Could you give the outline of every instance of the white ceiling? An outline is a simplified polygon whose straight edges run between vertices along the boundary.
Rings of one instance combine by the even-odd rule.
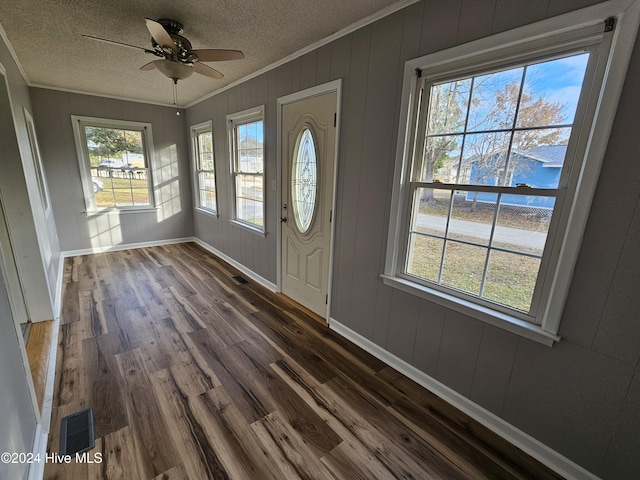
[[[224,79],[216,80],[196,74],[178,84],[179,105],[187,105],[233,82],[245,77],[378,12],[396,9],[408,1],[388,0],[210,0],[0,0],[0,22],[30,85],[61,89],[169,105],[173,102],[172,82],[157,71],[139,71],[142,65],[157,58],[137,50],[85,39],[80,34],[85,34],[150,48],[150,36],[145,26],[144,18],[171,18],[185,25],[183,35],[189,40],[194,48],[225,48],[242,50],[247,57],[243,60],[209,63],[225,75]]]

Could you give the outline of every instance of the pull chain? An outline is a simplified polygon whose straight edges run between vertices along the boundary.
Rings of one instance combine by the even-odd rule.
[[[174,105],[176,108],[176,115],[179,116],[180,116],[180,111],[178,110],[178,106],[177,87],[177,79],[173,79],[173,93]]]

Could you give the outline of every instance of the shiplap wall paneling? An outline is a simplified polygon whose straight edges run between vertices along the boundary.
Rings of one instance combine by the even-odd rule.
[[[330,313],[344,319],[349,318],[353,329],[359,331],[367,327],[368,321],[358,316],[352,301],[354,268],[359,257],[355,247],[357,228],[356,222],[360,191],[360,177],[364,136],[364,123],[369,64],[370,33],[371,27],[367,26],[351,34],[351,56],[349,70],[346,75],[349,79],[344,86],[344,93],[348,99],[348,106],[343,109],[343,133],[344,153],[341,157],[338,168],[339,182],[338,202],[335,220],[338,224],[336,239],[337,248],[334,260],[334,277],[339,279],[339,288],[334,288],[334,298],[338,298],[334,305],[334,311]]]

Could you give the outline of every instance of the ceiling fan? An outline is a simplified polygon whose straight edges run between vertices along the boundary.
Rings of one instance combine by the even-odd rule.
[[[202,63],[242,59],[246,56],[240,50],[213,49],[193,49],[189,40],[182,36],[183,30],[182,24],[174,20],[166,19],[153,20],[146,17],[145,22],[151,36],[152,49],[87,35],[82,35],[82,37],[121,46],[138,49],[161,58],[143,65],[140,70],[150,70],[157,69],[161,73],[174,81],[174,85],[180,80],[186,79],[194,72],[216,79],[223,78],[223,74],[217,70]]]

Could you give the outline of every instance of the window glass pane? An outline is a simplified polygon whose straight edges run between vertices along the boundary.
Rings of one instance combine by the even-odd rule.
[[[515,186],[522,183],[536,188],[554,188],[558,187],[565,159],[571,128],[548,128],[531,130],[519,131],[514,134],[513,143],[507,174],[504,185]]]
[[[496,208],[494,202],[477,202],[479,192],[474,192],[456,191],[454,195],[454,202],[450,217],[447,237],[449,238],[478,244],[488,246],[494,220]]]
[[[444,136],[427,137],[425,144],[425,149],[423,158],[422,169],[420,173],[421,181],[427,182],[438,181],[445,183],[454,183],[458,181],[458,174],[463,136],[461,135],[448,135]]]
[[[420,234],[412,233],[409,238],[409,246],[407,260],[407,271],[408,273],[433,282],[438,282],[440,267],[444,245],[444,240]]]
[[[445,254],[442,269],[441,284],[476,295],[480,294],[485,263],[488,249],[453,241],[447,241],[445,247]]]
[[[457,133],[464,131],[471,84],[471,79],[464,79],[457,81],[436,85],[430,89],[428,120],[428,131],[430,135],[435,135]]]
[[[238,197],[236,200],[237,218],[246,222],[261,226],[263,226],[263,221],[262,202],[255,201],[251,199]]]
[[[198,144],[199,152],[203,154],[208,153],[213,153],[213,143],[212,134],[211,130],[206,132],[198,133]]]
[[[311,131],[306,127],[301,133],[298,140],[292,163],[291,186],[292,203],[294,216],[297,227],[302,234],[306,233],[310,228],[316,206],[317,178],[317,170],[315,142]]]
[[[493,247],[538,255],[542,255],[546,241],[555,202],[555,198],[551,197],[520,195],[502,195],[492,244]]]
[[[507,252],[492,250],[489,259],[486,278],[482,296],[497,303],[509,306],[516,309],[529,312],[540,265],[540,259]]]
[[[511,137],[511,133],[499,132],[490,132],[492,133],[472,134],[465,136],[463,148],[462,168],[469,173],[468,182],[459,181],[458,183],[468,183],[474,185],[502,185],[505,177],[505,168],[508,150]]]
[[[480,76],[474,78],[469,111],[469,117],[466,132],[474,132],[503,129],[509,129],[513,127],[524,68],[521,67]]]
[[[216,203],[215,182],[215,176],[213,172],[207,171],[199,172],[198,177],[200,195],[199,193],[199,206],[213,211],[217,209]]]
[[[449,212],[449,207],[451,196],[451,190],[424,188],[416,188],[415,199],[417,208],[413,210],[411,230],[414,231],[444,237],[446,229]]]
[[[263,173],[263,123],[260,119],[260,121],[239,125],[236,128],[237,171],[248,173]]]
[[[236,217],[241,220],[258,225],[263,225],[263,210],[262,203],[263,197],[262,180],[262,176],[250,175],[244,175],[240,174],[236,176]]]
[[[216,209],[216,195],[214,191],[203,191],[204,200],[201,206],[210,210],[215,211]]]
[[[531,127],[564,124],[571,124],[574,119],[578,101],[586,70],[589,54],[586,53],[548,61],[528,66],[526,73],[525,81],[517,125],[519,127]]]
[[[199,178],[200,188],[204,190],[215,191],[215,176],[213,172],[208,171],[204,171],[199,173]]]

